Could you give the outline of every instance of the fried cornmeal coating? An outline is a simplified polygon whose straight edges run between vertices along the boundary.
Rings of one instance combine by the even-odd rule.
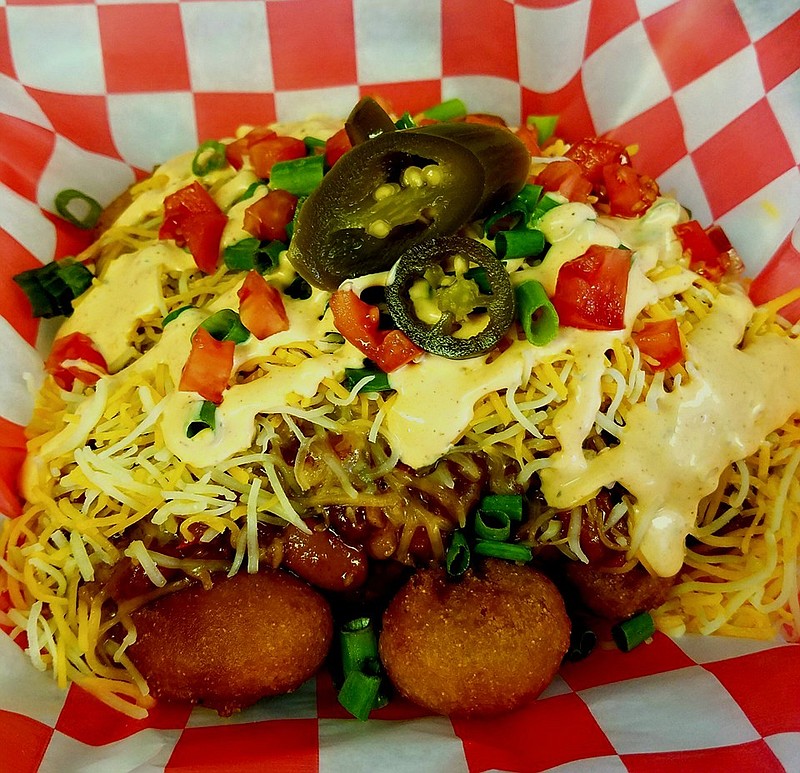
[[[449,579],[443,569],[436,567],[418,571],[395,596],[384,614],[379,653],[389,676],[398,691],[412,701],[436,713],[454,716],[488,716],[510,711],[539,695],[554,677],[567,650],[571,627],[562,598],[555,586],[541,571],[491,558],[475,571],[470,570],[458,581]]]
[[[239,573],[230,578],[223,576],[208,591],[196,584],[143,606],[133,616],[137,631],[137,640],[128,650],[131,659],[146,679],[153,695],[159,700],[200,703],[226,716],[263,698],[292,692],[317,671],[327,654],[332,636],[332,617],[327,601],[308,585],[294,576],[280,570],[265,570],[255,574]]]

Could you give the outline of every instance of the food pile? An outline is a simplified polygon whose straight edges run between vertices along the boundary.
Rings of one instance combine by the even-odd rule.
[[[62,317],[30,427],[21,503],[10,502],[0,538],[1,623],[24,643],[33,663],[66,686],[71,680],[131,716],[144,716],[155,700],[197,702],[226,714],[298,687],[329,660],[345,707],[364,719],[395,691],[436,713],[473,716],[510,711],[542,692],[566,657],[582,657],[608,633],[626,651],[661,631],[797,639],[800,631],[796,559],[800,532],[800,345],[797,331],[778,314],[799,292],[757,308],[748,300],[741,262],[720,227],[704,227],[632,163],[635,149],[595,136],[568,145],[553,135],[553,117],[533,117],[516,129],[452,100],[416,116],[393,114],[373,98],[364,98],[344,123],[321,117],[298,124],[248,127],[162,164],[104,209],[75,190],[63,193],[57,206],[75,223],[95,229],[96,239],[84,253],[17,276],[37,316]]]

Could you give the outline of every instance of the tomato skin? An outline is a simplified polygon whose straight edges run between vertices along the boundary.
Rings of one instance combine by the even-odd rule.
[[[583,255],[562,265],[558,275],[556,289],[551,301],[556,309],[561,324],[585,330],[616,330],[624,327],[624,315],[630,264],[630,251],[622,249],[596,245],[592,245]]]
[[[545,167],[536,177],[535,182],[543,187],[545,191],[556,192],[566,197],[570,202],[586,202],[592,190],[592,184],[583,174],[581,168],[576,162],[569,160],[548,162]]]
[[[338,290],[331,295],[330,306],[336,327],[347,340],[373,361],[385,372],[390,372],[410,362],[422,353],[421,349],[411,342],[401,330],[384,331],[379,329],[379,309],[362,301],[352,290]]]
[[[731,266],[730,246],[723,250],[720,248],[730,243],[721,228],[715,226],[705,231],[697,220],[692,220],[675,226],[673,230],[681,243],[684,252],[689,254],[690,260],[689,264],[691,269],[712,281],[719,282]]]
[[[235,343],[231,341],[217,341],[205,328],[199,327],[192,336],[192,345],[189,355],[182,371],[179,387],[179,391],[195,391],[205,399],[218,404],[222,401],[223,392],[227,387],[233,365]]]
[[[83,361],[98,368],[107,373],[108,367],[103,355],[96,349],[90,337],[80,332],[75,332],[56,340],[45,362],[45,370],[52,375],[59,387],[68,391],[72,390],[75,380],[79,380],[88,385],[94,384],[101,378],[99,374],[88,369],[81,368],[79,364],[65,365],[66,361]]]
[[[346,152],[352,148],[352,144],[347,133],[345,128],[341,128],[326,141],[325,148],[325,159],[328,167],[333,166]]]
[[[275,131],[265,126],[258,126],[250,130],[245,136],[235,140],[226,146],[226,160],[238,171],[244,166],[245,158],[248,155],[250,146],[262,140],[277,136]]]
[[[199,182],[196,181],[166,197],[164,204],[164,220],[159,230],[159,239],[173,239],[178,247],[187,247],[194,258],[199,269],[205,273],[213,273],[216,269],[219,258],[219,246],[222,232],[227,222],[227,216],[221,211],[208,192]]]
[[[653,180],[645,175],[641,175],[630,166],[617,163],[604,165],[601,171],[611,214],[615,216],[628,217],[637,217],[643,215],[655,201],[659,194],[658,186]]]
[[[609,164],[630,164],[630,158],[624,146],[613,140],[595,137],[588,137],[580,140],[572,145],[566,153],[566,157],[578,163],[587,179],[595,185],[603,182],[603,167]]]
[[[541,156],[542,152],[538,140],[538,132],[524,124],[513,130],[513,133],[521,140],[528,150],[531,156]]]
[[[272,334],[289,329],[289,322],[280,292],[270,284],[256,270],[250,270],[247,275],[243,284],[237,293],[240,300],[239,313],[242,324],[258,339],[263,340]]]
[[[277,240],[283,242],[288,242],[287,226],[292,222],[298,202],[298,197],[284,190],[278,189],[269,191],[266,195],[253,203],[245,210],[243,226],[246,231],[260,240]]]
[[[655,364],[647,363],[653,371],[665,370],[682,361],[685,356],[678,324],[676,318],[647,322],[641,330],[631,334],[641,352],[649,358],[655,360]]]
[[[276,135],[251,144],[248,149],[251,164],[256,175],[261,178],[265,179],[269,178],[272,167],[275,163],[304,157],[307,153],[305,144],[302,140],[292,137]]]

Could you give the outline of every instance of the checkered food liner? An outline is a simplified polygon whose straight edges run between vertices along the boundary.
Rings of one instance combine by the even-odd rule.
[[[211,137],[230,135],[239,124],[300,119],[314,112],[344,116],[362,94],[379,94],[411,113],[453,96],[461,97],[473,111],[498,113],[514,124],[529,114],[560,114],[559,132],[567,141],[601,132],[640,149],[636,165],[680,198],[702,224],[722,224],[752,274],[761,273],[761,301],[797,285],[800,274],[800,16],[796,0],[265,0],[165,0],[158,2],[0,0],[0,351],[0,481],[11,486],[21,459],[22,429],[31,411],[30,385],[41,376],[40,350],[49,330],[30,319],[12,275],[82,248],[81,238],[52,214],[54,193],[76,187],[104,203],[156,164]],[[62,691],[48,674],[36,672],[19,646],[0,634],[0,770],[17,772],[86,770],[209,771],[250,770],[536,771],[783,770],[800,770],[800,648],[785,643],[687,637],[674,641],[661,635],[628,655],[603,649],[585,661],[567,665],[539,700],[511,715],[483,721],[448,720],[397,700],[366,724],[350,718],[337,704],[329,676],[321,674],[292,695],[266,701],[228,720],[202,709],[163,705],[142,722],[119,715],[75,687]]]

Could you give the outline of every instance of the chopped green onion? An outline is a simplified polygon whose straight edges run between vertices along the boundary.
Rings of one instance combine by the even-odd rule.
[[[102,212],[102,206],[94,199],[86,194],[74,189],[64,189],[55,196],[55,207],[60,216],[77,227],[88,230],[95,227]],[[77,206],[78,212],[74,211]]]
[[[319,149],[324,149],[326,145],[326,141],[316,137],[311,136],[307,136],[303,138],[303,140],[307,151],[310,155]]]
[[[14,276],[13,280],[23,291],[31,303],[33,317],[50,318],[58,316],[70,316],[73,310],[72,301],[91,286],[94,276],[85,265],[71,258],[66,258],[32,269],[26,270]]]
[[[488,540],[478,540],[475,544],[474,549],[475,553],[488,557],[494,557],[506,560],[524,562],[529,562],[532,558],[532,553],[529,547],[516,543],[511,543]]]
[[[454,531],[445,559],[447,574],[453,577],[459,577],[464,574],[469,567],[471,562],[471,558],[469,546],[463,532],[459,531]]]
[[[285,294],[290,297],[297,300],[305,300],[311,297],[313,291],[310,284],[301,276],[297,275],[293,281],[288,285],[284,291]]]
[[[240,320],[238,313],[230,309],[223,309],[213,314],[209,317],[200,325],[218,341],[232,341],[235,343],[242,343],[249,338],[250,333]]]
[[[186,305],[175,309],[168,313],[164,318],[162,325],[165,327],[171,322],[184,312],[195,307],[191,305]]]
[[[390,384],[386,373],[377,369],[365,368],[345,368],[345,386],[351,390],[355,387],[357,383],[366,377],[371,377],[371,380],[362,385],[360,392],[373,392],[390,391],[393,389]]]
[[[491,295],[491,285],[489,281],[486,269],[480,266],[476,266],[467,270],[464,275],[465,278],[474,281],[481,293],[487,295]]]
[[[485,512],[479,509],[475,514],[474,528],[476,536],[480,539],[501,542],[507,541],[511,535],[511,521],[508,515],[501,511],[489,511]]]
[[[255,238],[246,238],[224,248],[223,257],[226,267],[232,270],[258,270],[262,275],[278,267],[280,253],[286,249],[286,245],[277,240],[267,241],[261,241]]]
[[[486,495],[479,502],[478,509],[484,512],[501,512],[507,515],[510,520],[518,522],[522,520],[524,511],[523,495],[511,495]]]
[[[378,658],[378,648],[377,639],[372,620],[368,617],[361,617],[350,620],[341,626],[339,636],[343,673],[345,677],[353,671],[362,670],[366,661]]]
[[[333,332],[328,332],[323,336],[323,340],[327,343],[335,345],[343,345],[345,342],[345,338],[341,334]]]
[[[540,200],[531,214],[530,223],[535,224],[545,214],[550,210],[567,202],[567,199],[556,193],[546,193]]]
[[[361,721],[366,721],[377,702],[381,688],[382,680],[380,676],[362,673],[362,671],[352,671],[347,675],[338,695],[338,701],[352,716]]]
[[[417,126],[411,114],[407,110],[395,123],[396,129],[404,129],[413,128]]]
[[[301,158],[278,162],[273,165],[270,174],[270,184],[273,188],[285,190],[297,196],[307,196],[315,190],[322,180],[324,173],[324,165],[325,159],[324,155],[309,155]]]
[[[629,619],[614,625],[611,630],[612,636],[619,649],[624,652],[628,652],[643,643],[655,633],[655,624],[651,615],[647,612],[643,612]]]
[[[268,185],[263,180],[259,180],[250,184],[237,200],[236,203],[252,198],[259,187]]]
[[[445,121],[465,116],[467,112],[466,106],[462,100],[458,98],[453,98],[430,107],[421,112],[426,118],[437,121]]]
[[[515,290],[518,318],[528,341],[535,346],[545,346],[554,340],[558,332],[559,322],[557,311],[548,297],[541,283],[535,280],[529,280],[517,286]]]
[[[527,225],[541,197],[543,190],[542,186],[528,183],[522,189],[516,196],[504,204],[484,221],[484,232],[488,233],[492,227],[506,220],[510,220],[514,226],[523,226]]]
[[[192,163],[192,172],[195,176],[200,177],[223,168],[227,165],[226,150],[225,145],[215,140],[209,140],[202,143],[198,148],[194,156]]]
[[[593,650],[597,642],[597,636],[592,630],[585,627],[577,627],[573,622],[573,628],[570,639],[570,644],[566,656],[569,661],[578,661],[587,657]]]
[[[527,117],[526,122],[528,128],[535,128],[537,132],[537,138],[540,145],[548,140],[554,134],[558,119],[558,115],[532,115]]]
[[[192,438],[204,429],[209,429],[214,430],[216,422],[216,406],[212,401],[205,400],[202,404],[197,418],[190,422],[187,427],[186,434],[187,438]]]
[[[496,253],[499,259],[504,260],[518,258],[538,256],[544,250],[546,243],[544,235],[541,231],[534,229],[516,228],[508,231],[499,231],[495,238]]]

